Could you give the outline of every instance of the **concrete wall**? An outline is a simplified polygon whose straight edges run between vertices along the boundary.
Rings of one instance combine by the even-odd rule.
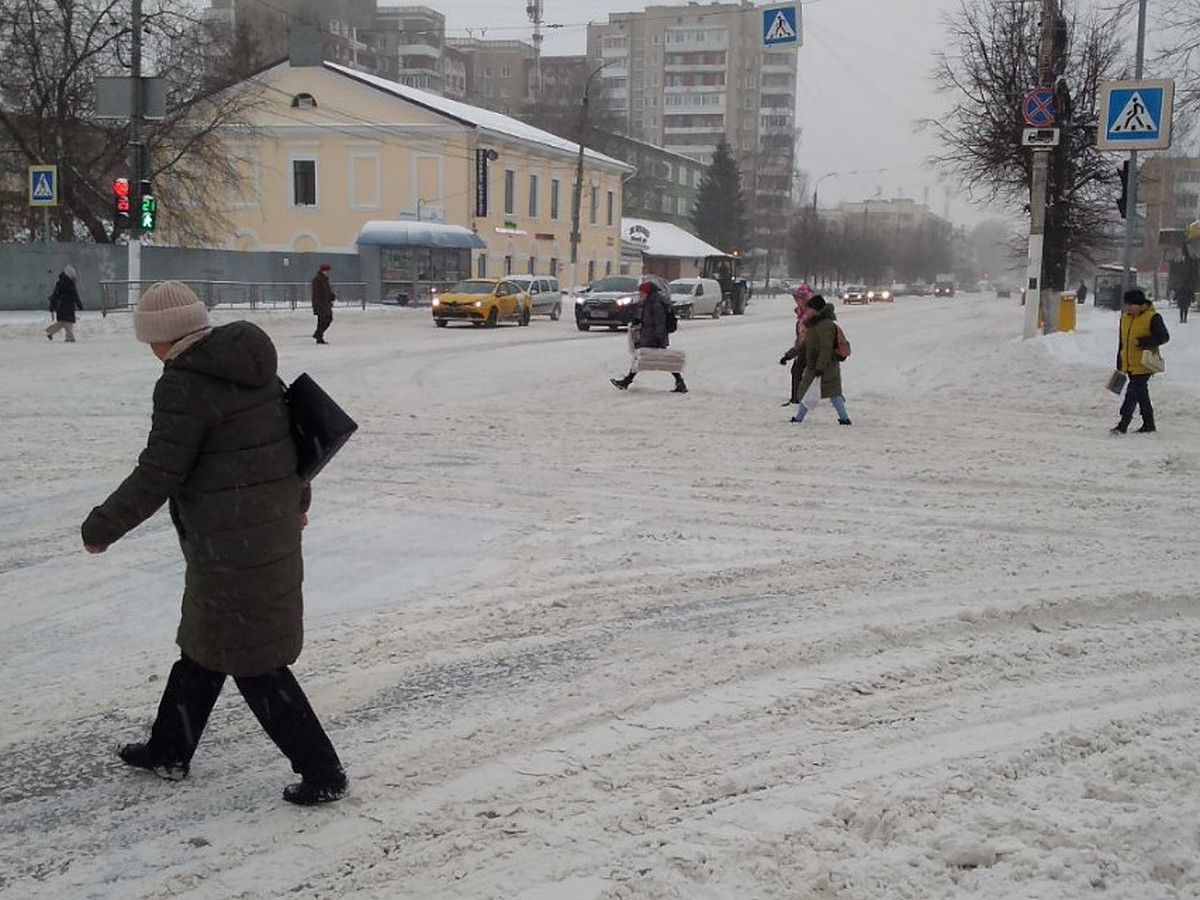
[[[80,294],[85,309],[98,310],[101,304],[100,281],[125,281],[127,274],[128,247],[75,243],[0,244],[0,270],[6,273],[0,291],[0,310],[44,310],[58,274],[69,263],[78,270]],[[355,254],[248,252],[144,246],[142,250],[141,279],[147,281],[175,279],[273,283],[311,280],[321,262],[331,263],[335,282],[363,281],[359,257]],[[378,282],[378,263],[376,259],[374,278]]]

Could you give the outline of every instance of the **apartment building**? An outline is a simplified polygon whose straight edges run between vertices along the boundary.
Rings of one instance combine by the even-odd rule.
[[[708,164],[722,139],[729,144],[739,167],[757,247],[780,253],[791,210],[796,138],[795,113],[797,54],[796,48],[763,48],[762,9],[749,2],[713,4],[690,3],[685,6],[650,6],[643,12],[611,14],[607,23],[589,25],[587,54],[599,85],[597,107],[607,116],[621,123],[629,136]]]

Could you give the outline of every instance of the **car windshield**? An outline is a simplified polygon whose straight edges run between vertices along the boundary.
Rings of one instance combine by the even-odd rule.
[[[638,287],[638,278],[631,276],[610,276],[598,280],[590,285],[589,292],[593,293],[606,292],[635,292]]]
[[[865,286],[859,285],[848,285],[843,289],[848,293],[860,293],[865,292],[866,289]]]
[[[491,294],[496,286],[493,283],[484,281],[460,281],[453,289],[450,293],[469,294]]]
[[[695,287],[693,283],[673,283],[669,285],[671,294],[678,294],[691,295],[694,293]]]

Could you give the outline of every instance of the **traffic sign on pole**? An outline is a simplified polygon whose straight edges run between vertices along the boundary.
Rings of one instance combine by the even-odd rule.
[[[796,5],[767,7],[762,10],[762,24],[763,46],[769,48],[778,47],[797,46],[801,45],[799,9]]]
[[[1045,128],[1053,125],[1056,117],[1056,108],[1054,92],[1048,88],[1037,88],[1029,92],[1026,96],[1022,106],[1022,115],[1027,125],[1036,128]]]
[[[29,205],[33,207],[56,207],[58,203],[57,165],[32,165],[28,167]]]
[[[1096,145],[1099,149],[1116,150],[1137,150],[1164,149],[1170,147],[1174,81],[1169,79],[1159,80],[1131,80],[1102,83],[1099,87],[1099,124]]]

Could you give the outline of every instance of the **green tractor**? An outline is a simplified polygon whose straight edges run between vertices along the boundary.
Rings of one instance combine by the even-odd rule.
[[[739,270],[740,260],[737,256],[721,255],[706,257],[700,273],[701,277],[715,279],[721,286],[727,310],[734,315],[743,315],[749,299],[749,288],[745,279],[740,277]]]

